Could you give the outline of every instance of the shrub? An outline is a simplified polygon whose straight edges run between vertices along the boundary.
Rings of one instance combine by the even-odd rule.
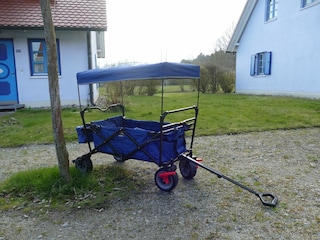
[[[234,91],[235,81],[235,76],[234,72],[222,72],[218,74],[218,78],[219,84],[224,93],[230,93]]]
[[[138,81],[140,82],[139,89],[139,95],[144,95],[153,96],[157,91],[157,89],[160,84],[160,79],[159,81],[151,80],[147,80],[145,81]]]
[[[200,75],[201,73],[200,78],[200,92],[204,93],[208,92],[210,85],[210,76],[209,72],[206,68],[201,66],[200,71]]]
[[[106,101],[107,105],[118,103],[122,101],[122,97],[124,93],[123,92],[123,87],[121,82],[111,82],[109,83],[105,83],[104,86],[106,90]]]

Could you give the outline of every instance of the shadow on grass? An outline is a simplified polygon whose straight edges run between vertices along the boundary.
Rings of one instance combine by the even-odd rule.
[[[14,174],[0,184],[0,210],[18,209],[22,209],[39,206],[41,207],[56,208],[74,207],[79,208],[107,208],[112,200],[119,198],[124,199],[128,198],[129,196],[143,187],[144,183],[136,174],[120,166],[97,166],[92,173],[82,173],[73,167],[70,168],[71,182],[66,182],[60,177],[58,168],[54,167],[37,169],[19,172]]]

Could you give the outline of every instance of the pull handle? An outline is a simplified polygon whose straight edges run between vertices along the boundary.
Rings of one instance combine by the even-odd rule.
[[[262,203],[264,204],[262,205],[274,207],[276,206],[278,202],[278,198],[272,194],[270,193],[261,193],[257,194],[257,195]]]

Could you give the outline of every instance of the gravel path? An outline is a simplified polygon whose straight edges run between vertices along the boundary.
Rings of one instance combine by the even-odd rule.
[[[153,177],[157,168],[154,164],[131,160],[124,163],[123,167],[130,169],[143,177],[147,184],[141,192],[125,200],[119,199],[113,202],[109,208],[96,210],[86,210],[82,209],[63,211],[42,210],[38,211],[11,210],[0,213],[0,239],[165,239],[320,239],[320,150],[319,145],[320,128],[282,131],[273,131],[257,133],[203,137],[195,138],[195,153],[203,158],[205,164],[248,186],[262,192],[271,192],[279,197],[279,203],[276,208],[264,207],[256,196],[200,168],[195,178],[188,181],[179,176],[179,183],[172,193],[161,192],[154,184]],[[26,169],[56,165],[54,146],[50,145],[38,145],[19,148],[6,148],[0,150],[0,181],[14,172]],[[72,143],[67,146],[71,160],[87,152],[87,146]],[[94,154],[93,164],[115,164],[113,158],[104,154]]]

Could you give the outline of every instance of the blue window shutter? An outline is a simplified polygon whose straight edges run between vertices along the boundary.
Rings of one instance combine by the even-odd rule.
[[[254,76],[256,73],[256,65],[255,67],[256,63],[256,55],[252,55],[251,58],[250,73],[251,76]]]
[[[272,56],[271,52],[266,52],[265,55],[265,59],[264,74],[266,75],[270,75],[271,73],[271,54]]]

